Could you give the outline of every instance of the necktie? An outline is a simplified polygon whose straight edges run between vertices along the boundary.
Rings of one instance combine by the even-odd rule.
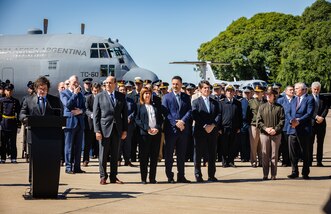
[[[210,113],[210,107],[208,98],[204,98],[205,103],[208,113]]]
[[[180,94],[176,94],[176,98],[179,108],[181,107],[180,96]]]
[[[300,97],[297,97],[297,99],[296,110],[299,108],[300,104]]]
[[[44,98],[43,97],[39,97],[39,104],[40,110],[42,115],[44,115],[45,111],[45,107]]]
[[[113,93],[111,93],[110,96],[112,104],[115,106],[115,99]]]

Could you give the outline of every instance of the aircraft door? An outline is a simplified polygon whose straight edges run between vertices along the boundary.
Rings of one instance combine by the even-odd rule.
[[[10,80],[11,83],[15,82],[14,81],[14,69],[11,67],[4,67],[1,72],[1,80],[3,81]]]

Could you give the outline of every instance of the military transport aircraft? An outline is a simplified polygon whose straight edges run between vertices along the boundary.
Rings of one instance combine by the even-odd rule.
[[[240,88],[247,86],[254,88],[257,86],[255,85],[261,85],[265,87],[268,86],[266,82],[262,80],[254,80],[256,79],[251,80],[247,80],[235,81],[237,80],[232,81],[228,81],[216,79],[216,78],[211,67],[211,65],[219,65],[226,66],[231,64],[229,63],[212,62],[208,61],[178,61],[174,62],[170,62],[170,64],[183,64],[196,65],[201,73],[201,76],[203,80],[208,80],[212,85],[215,83],[222,83],[235,85],[239,85]]]
[[[117,79],[132,80],[138,76],[143,79],[158,80],[157,75],[151,71],[138,67],[124,47],[115,39],[84,35],[85,24],[81,24],[81,34],[76,35],[72,34],[47,34],[48,19],[44,19],[44,31],[37,29],[33,29],[29,30],[27,35],[0,35],[0,79],[3,81],[10,80],[15,86],[15,93],[18,98],[25,94],[27,82],[30,80],[34,80],[43,75],[49,78],[52,84],[51,93],[56,91],[56,84],[67,79],[72,75],[77,75],[81,80],[85,78],[93,78],[93,81],[101,82],[109,75],[116,76]]]

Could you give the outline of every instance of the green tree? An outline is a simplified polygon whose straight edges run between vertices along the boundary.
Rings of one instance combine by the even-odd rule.
[[[291,84],[300,81],[310,84],[314,81],[321,81],[323,91],[330,91],[331,87],[330,69],[331,69],[330,59],[331,29],[331,3],[324,0],[318,0],[309,7],[307,7],[301,16],[295,16],[273,12],[269,13],[260,13],[255,15],[249,19],[242,17],[230,24],[227,29],[210,41],[202,44],[198,50],[198,59],[219,62],[230,62],[232,66],[217,66],[213,67],[215,74],[218,78],[226,80],[241,79],[250,79],[255,78],[265,80],[271,82],[279,82],[285,85]]]

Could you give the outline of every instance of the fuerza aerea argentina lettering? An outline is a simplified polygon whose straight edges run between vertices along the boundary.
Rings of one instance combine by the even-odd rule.
[[[66,54],[70,55],[87,56],[87,54],[85,50],[70,48],[50,47],[43,48],[27,47],[23,47],[19,48],[0,48],[0,55],[13,54],[17,56],[17,57],[24,56],[28,56],[33,57],[40,56],[46,54],[52,53],[57,54]]]

